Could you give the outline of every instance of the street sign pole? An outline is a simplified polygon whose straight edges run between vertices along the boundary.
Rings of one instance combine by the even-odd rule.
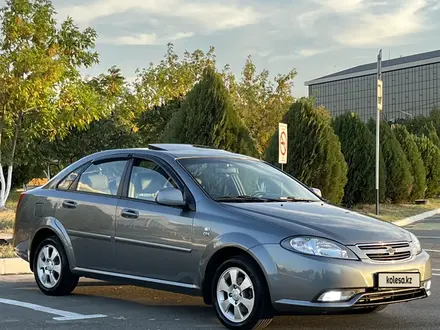
[[[379,215],[380,193],[380,184],[379,169],[380,161],[379,163],[380,157],[380,114],[382,110],[383,105],[382,70],[381,66],[382,56],[382,48],[379,52],[377,59],[377,100],[376,123],[376,215]]]

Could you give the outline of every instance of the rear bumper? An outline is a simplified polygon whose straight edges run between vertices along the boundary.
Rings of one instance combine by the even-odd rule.
[[[251,252],[260,263],[266,276],[273,308],[279,313],[299,310],[320,310],[327,311],[366,307],[403,302],[426,298],[430,296],[430,288],[425,287],[430,281],[432,274],[430,257],[425,251],[409,260],[403,261],[380,263],[352,260],[335,259],[304,255],[286,250],[278,244],[269,244],[253,247]],[[379,289],[377,283],[377,274],[381,272],[415,272],[420,273],[420,288]],[[336,290],[358,290],[362,291],[351,297],[347,301],[335,302],[321,302],[317,299],[325,292]]]
[[[22,259],[28,262],[29,262],[29,240],[25,240],[27,241],[22,242],[15,246],[14,251],[17,256]]]

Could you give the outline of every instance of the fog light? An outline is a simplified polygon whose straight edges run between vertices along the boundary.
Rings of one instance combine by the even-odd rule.
[[[363,290],[331,290],[333,291],[328,291],[322,294],[318,299],[318,301],[327,302],[331,302],[346,301],[348,300],[356,294],[360,292],[363,292]]]
[[[426,291],[430,291],[431,287],[431,280],[429,280],[424,283],[424,287]]]

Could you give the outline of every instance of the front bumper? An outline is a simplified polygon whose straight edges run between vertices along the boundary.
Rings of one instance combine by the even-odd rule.
[[[291,310],[304,309],[322,310],[323,311],[352,309],[370,307],[406,302],[414,300],[426,298],[430,295],[430,291],[424,288],[423,283],[421,288],[417,289],[388,289],[382,290],[366,289],[367,293],[358,294],[356,295],[348,301],[344,302],[335,302],[329,303],[302,301],[287,299],[279,300],[275,302],[276,310],[282,312],[286,312]]]
[[[279,312],[289,312],[297,309],[334,310],[374,306],[408,301],[425,298],[430,295],[430,290],[424,286],[431,278],[431,264],[430,257],[425,251],[409,260],[383,263],[325,258],[300,254],[286,250],[277,244],[268,244],[254,247],[251,251],[259,262],[265,273],[269,288],[272,304],[275,310]],[[378,272],[420,272],[421,288],[378,289],[376,281]],[[356,294],[347,301],[341,302],[318,302],[318,298],[324,291],[342,289],[363,289],[364,292]]]

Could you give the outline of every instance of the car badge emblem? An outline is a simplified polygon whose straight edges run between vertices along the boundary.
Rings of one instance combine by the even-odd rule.
[[[387,247],[387,250],[388,254],[392,256],[393,254],[394,256],[395,250],[395,249],[391,247]]]

